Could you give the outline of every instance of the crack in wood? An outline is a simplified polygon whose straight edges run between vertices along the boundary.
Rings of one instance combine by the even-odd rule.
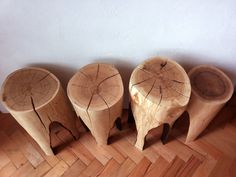
[[[38,118],[45,129],[47,132],[47,129],[40,116],[38,112],[36,111],[33,99],[32,95],[30,98],[31,99],[31,103],[33,108],[33,110]]]
[[[91,77],[86,74],[80,70],[79,73],[80,73],[84,76],[91,82],[93,82]]]
[[[185,84],[186,83],[181,81],[175,80],[170,80],[173,82],[181,84]]]
[[[38,80],[38,82],[40,82],[48,77],[51,73],[47,73],[45,76]]]
[[[73,84],[70,86],[74,86],[82,88],[88,88],[88,87],[81,85]]]
[[[100,65],[98,63],[97,68],[96,77],[96,81],[97,80],[99,72]]]
[[[182,93],[181,92],[177,90],[172,87],[168,87],[170,88],[182,96],[188,98],[190,98],[190,96],[187,96]]]
[[[131,91],[133,87],[147,81],[153,79],[153,77],[149,77],[151,78],[148,78],[142,81],[138,82],[134,84],[132,84],[131,89]]]
[[[148,74],[154,75],[153,74],[153,73],[143,68],[137,67],[138,69]]]
[[[88,110],[92,101],[94,95],[94,91],[91,96],[88,104],[86,110],[87,115],[89,119],[91,126],[91,132],[93,135],[93,128],[91,118],[89,114]]]
[[[108,109],[109,120],[109,124],[108,131],[110,128],[110,108],[108,104],[104,98],[99,94],[97,95],[103,100],[106,105]]]
[[[118,75],[119,75],[121,74],[117,73],[115,74],[114,74],[110,76],[107,77],[100,82],[97,86],[98,87],[100,87],[101,84],[107,80]]]
[[[146,99],[153,89],[156,81],[156,78],[153,83],[151,88],[147,94],[145,98]]]
[[[157,110],[158,109],[161,103],[163,97],[162,92],[162,88],[163,87],[159,86],[160,92],[160,98],[159,102],[157,106]]]
[[[167,65],[167,61],[165,61],[165,62],[160,64],[161,68],[159,69],[161,70]]]

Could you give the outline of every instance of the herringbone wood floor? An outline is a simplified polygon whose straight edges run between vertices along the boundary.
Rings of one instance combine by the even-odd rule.
[[[124,115],[122,119],[123,125],[123,130],[119,131],[114,128],[110,140],[109,138],[110,146],[97,146],[93,138],[90,133],[85,131],[84,127],[78,125],[80,133],[80,138],[76,141],[72,141],[69,133],[65,130],[55,125],[51,134],[52,138],[52,143],[57,153],[57,156],[45,156],[39,147],[31,138],[15,121],[9,114],[0,114],[0,177],[17,176],[27,177],[42,176],[50,177],[59,176],[69,177],[86,176],[118,176],[122,177],[129,176],[135,177],[142,176],[154,177],[165,176],[171,177],[175,176],[182,177],[188,177],[192,176],[197,177],[227,177],[236,176],[236,99],[235,95],[214,120],[200,138],[194,142],[187,144],[184,143],[188,124],[186,113],[180,118],[173,128],[169,142],[164,146],[159,139],[162,127],[155,129],[149,133],[146,139],[146,148],[142,153],[133,146],[136,138],[135,125],[126,125],[127,115],[127,111],[124,111]]]

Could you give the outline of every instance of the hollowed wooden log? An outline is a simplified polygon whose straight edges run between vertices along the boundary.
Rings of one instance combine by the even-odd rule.
[[[187,110],[189,114],[190,122],[189,128],[186,140],[188,142],[195,140],[217,114],[228,100],[231,98],[234,89],[231,81],[225,73],[213,66],[206,65],[202,65],[194,68],[190,70],[189,75],[192,87],[192,93],[189,104]]]

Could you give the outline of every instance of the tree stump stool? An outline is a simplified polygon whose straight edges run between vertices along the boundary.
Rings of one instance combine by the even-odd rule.
[[[121,117],[123,104],[123,96],[124,90],[122,80],[120,75],[117,69],[113,65],[107,64],[97,63],[93,63],[95,64],[90,64],[80,69],[71,79],[68,84],[67,90],[69,98],[77,114],[82,120],[89,129],[96,140],[98,144],[107,144],[108,139],[110,130],[113,126],[116,119]]]
[[[187,108],[187,111],[189,115],[190,123],[186,141],[187,142],[194,141],[207,126],[220,110],[224,105],[231,97],[234,89],[231,81],[225,73],[215,67],[206,65],[202,65],[194,68],[188,73],[190,80],[192,88],[192,93],[189,104]]]
[[[78,135],[75,124],[75,114],[72,109],[71,105],[62,88],[58,79],[51,73],[45,69],[37,68],[30,67],[21,69],[14,72],[7,77],[2,86],[1,93],[1,99],[3,104],[16,120],[32,137],[39,145],[44,152],[48,155],[54,155],[53,151],[51,147],[50,136],[50,124],[55,121],[68,130],[73,136],[73,137],[77,137]]]
[[[188,76],[183,68],[177,63],[171,60],[164,58],[160,58],[156,58],[150,59],[136,67],[131,76],[129,85],[129,89],[131,100],[131,106],[136,125],[137,131],[137,140],[135,145],[138,149],[142,150],[144,145],[145,137],[147,135],[148,131],[163,124],[167,124],[170,128],[175,121],[185,110],[187,104],[189,100],[191,92],[191,87],[190,82]]]

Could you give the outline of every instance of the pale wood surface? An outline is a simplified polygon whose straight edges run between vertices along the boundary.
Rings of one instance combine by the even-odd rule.
[[[6,79],[2,86],[1,93],[1,99],[3,104],[6,108],[13,116],[24,129],[31,135],[44,151],[48,155],[54,154],[51,148],[49,132],[51,123],[55,122],[59,123],[67,129],[76,137],[78,137],[78,133],[75,126],[75,118],[76,116],[72,110],[69,101],[64,92],[61,86],[59,81],[53,74],[43,68],[24,68],[16,71],[9,75]]]
[[[138,134],[137,141],[135,145],[138,149],[142,150],[143,149],[145,137],[148,132],[152,129],[159,126],[164,123],[168,123],[171,127],[175,121],[183,112],[189,100],[191,92],[191,88],[188,76],[182,67],[177,63],[169,59],[165,58],[156,57],[148,60],[136,67],[133,72],[130,79],[129,89],[131,100],[131,105],[132,111],[134,116]]]
[[[222,71],[213,66],[206,65],[202,65],[194,68],[190,70],[189,75],[192,87],[192,94],[187,109],[190,118],[190,122],[189,129],[187,137],[186,142],[194,141],[207,126],[217,114],[224,105],[231,97],[233,93],[234,88],[232,82],[228,76]]]
[[[87,126],[95,138],[98,144],[107,144],[108,139],[110,130],[114,125],[115,120],[121,116],[122,112],[123,100],[123,96],[124,90],[122,80],[120,75],[117,69],[113,65],[100,63],[94,63],[86,66],[80,69],[71,79],[68,84],[67,90],[69,98],[77,114]]]
[[[236,133],[236,97],[234,96],[230,102],[224,107],[207,128],[204,132],[204,136],[202,136],[193,142],[185,144],[186,133],[188,125],[188,119],[185,114],[178,119],[172,130],[171,139],[167,144],[163,145],[158,138],[162,131],[161,127],[155,129],[148,134],[146,143],[148,147],[143,151],[137,150],[134,146],[137,134],[134,125],[127,125],[127,111],[123,111],[124,113],[122,117],[123,127],[122,131],[118,131],[116,128],[112,129],[111,138],[111,144],[108,146],[97,146],[95,140],[89,132],[77,122],[77,128],[81,132],[80,137],[77,141],[73,141],[71,134],[61,127],[53,126],[51,134],[53,143],[52,146],[58,146],[56,156],[46,156],[39,146],[35,142],[15,120],[10,114],[0,114],[0,177],[32,177],[49,176],[78,177],[91,175],[92,176],[118,176],[122,177],[140,175],[151,177],[173,176],[182,177],[235,177],[236,173],[236,143],[235,139]],[[65,148],[60,148],[66,139],[67,143]]]

